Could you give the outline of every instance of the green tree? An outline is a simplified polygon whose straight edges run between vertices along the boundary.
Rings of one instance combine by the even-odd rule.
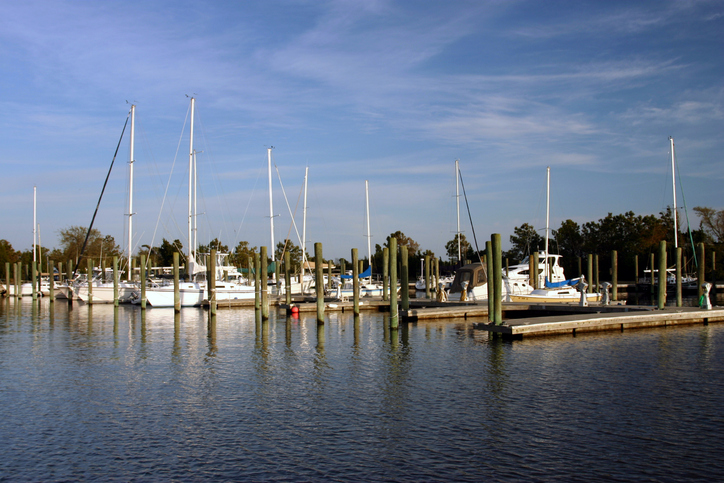
[[[5,239],[0,239],[0,270],[2,274],[4,281],[5,277],[5,266],[6,262],[12,264],[18,262],[21,255],[15,251],[11,244]],[[10,271],[12,277],[12,268],[11,266]]]
[[[275,254],[276,260],[283,262],[284,258],[284,252],[287,251],[290,253],[290,262],[293,267],[301,267],[302,261],[302,249],[296,245],[289,239],[285,239],[284,242],[278,242],[276,247]]]
[[[233,252],[230,256],[230,260],[233,265],[239,267],[246,267],[250,265],[250,260],[253,265],[255,254],[259,252],[258,247],[250,247],[248,241],[240,241],[237,245]]]
[[[695,207],[694,211],[700,218],[700,229],[706,233],[715,242],[720,243],[724,243],[724,210],[717,210],[706,207]]]
[[[506,257],[515,262],[520,262],[533,251],[542,250],[544,242],[543,238],[535,229],[532,225],[525,223],[523,225],[514,228],[514,235],[510,235],[510,241],[512,245],[510,250],[506,252]]]
[[[173,254],[176,252],[183,253],[183,244],[179,239],[175,239],[172,243],[163,238],[161,246],[157,248],[154,248],[158,258],[158,262],[159,266],[164,266],[166,267],[173,266]]]
[[[406,236],[402,232],[398,230],[390,235],[387,239],[385,246],[389,248],[389,238],[396,238],[397,242],[398,249],[402,246],[407,246],[408,250],[408,256],[411,258],[416,256],[419,249],[419,244],[412,239]]]
[[[456,234],[454,238],[448,242],[447,242],[445,246],[447,254],[451,262],[461,262],[458,259],[458,234]],[[460,248],[463,260],[468,257],[468,253],[473,251],[471,244],[467,240],[464,234],[459,234],[460,244]]]

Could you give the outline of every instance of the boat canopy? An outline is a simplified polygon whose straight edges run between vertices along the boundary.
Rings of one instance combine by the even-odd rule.
[[[573,287],[579,284],[580,278],[566,280],[559,282],[550,282],[546,276],[545,281],[545,288],[559,288],[571,286]]]
[[[362,273],[358,275],[358,278],[367,278],[371,276],[371,266],[368,266],[366,270]],[[348,275],[342,274],[339,276],[343,279],[352,279],[354,275]]]

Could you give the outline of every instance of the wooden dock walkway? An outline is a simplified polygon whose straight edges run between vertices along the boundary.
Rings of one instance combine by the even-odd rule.
[[[636,329],[641,328],[662,327],[691,324],[705,324],[724,321],[724,308],[715,308],[711,310],[703,310],[696,307],[669,307],[659,310],[650,307],[642,308],[629,306],[627,311],[606,311],[550,315],[546,316],[521,318],[504,320],[502,325],[495,325],[484,322],[474,324],[474,328],[500,334],[514,338],[521,338],[525,336],[538,336],[568,334],[573,335],[584,332]],[[591,307],[596,309],[601,307]]]

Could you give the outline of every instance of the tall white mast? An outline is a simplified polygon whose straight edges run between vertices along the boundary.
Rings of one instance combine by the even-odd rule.
[[[195,98],[191,97],[190,114],[190,137],[189,160],[189,175],[188,198],[188,244],[189,242],[188,252],[187,269],[190,281],[193,280],[195,264],[195,251],[193,237],[193,224],[194,208],[193,204],[195,176],[194,175],[194,159],[193,136],[193,130]]]
[[[546,218],[545,241],[545,249],[544,272],[544,276],[548,277],[548,260],[549,238],[549,223],[550,201],[550,167],[547,167],[547,184],[546,207]]]
[[[301,246],[302,244],[302,266],[301,273],[302,279],[300,280],[302,288],[302,291],[304,291],[304,275],[306,260],[306,227],[307,205],[307,195],[308,173],[308,165],[305,169],[304,186],[304,192],[303,215],[303,228]]]
[[[133,244],[132,246],[133,238],[132,234],[133,228],[132,222],[133,210],[133,190],[134,168],[134,150],[135,128],[135,105],[131,105],[131,120],[130,143],[129,168],[129,186],[128,225],[128,242],[127,249],[129,277],[128,280],[131,280],[132,274],[130,273],[131,267],[132,252]]]
[[[460,221],[459,193],[459,160],[455,159],[455,169],[456,191],[456,197],[457,219],[457,228],[458,250],[458,262],[462,267],[461,248]]]
[[[273,221],[274,217],[273,210],[272,187],[272,181],[271,158],[271,153],[273,146],[268,149],[268,176],[269,196],[270,218],[271,245],[269,252],[270,252],[272,262],[276,261],[275,260],[274,229],[274,225]]]
[[[33,261],[36,262],[37,260],[36,252],[37,252],[36,244],[37,236],[36,232],[37,222],[36,216],[37,196],[37,189],[34,185],[33,196]]]
[[[372,267],[371,260],[371,239],[370,228],[369,205],[369,199],[368,186],[369,184],[367,179],[365,182],[366,207],[366,213],[367,235],[368,257],[368,262]],[[370,282],[372,275],[370,270]]]
[[[674,230],[674,234],[675,248],[678,248],[678,238],[677,215],[676,185],[675,178],[675,161],[674,142],[673,137],[669,136],[671,151],[672,177],[673,199],[673,212]]]

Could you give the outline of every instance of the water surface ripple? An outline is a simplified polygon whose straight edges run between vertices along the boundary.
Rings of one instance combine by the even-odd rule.
[[[172,310],[103,306],[6,300],[0,302],[0,474],[1,481],[321,481],[633,481],[724,480],[724,325],[680,327],[504,342],[472,328],[472,321],[451,320],[410,325],[391,333],[386,314],[328,313],[325,325],[318,327],[314,316],[291,319],[273,312],[268,323],[256,319],[253,310],[221,310],[211,326],[206,311],[186,308],[175,317]]]

